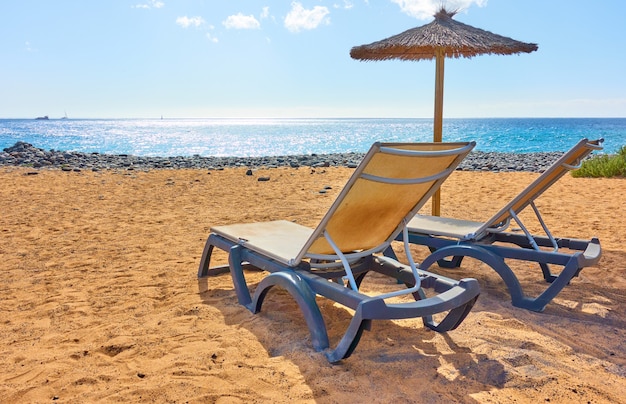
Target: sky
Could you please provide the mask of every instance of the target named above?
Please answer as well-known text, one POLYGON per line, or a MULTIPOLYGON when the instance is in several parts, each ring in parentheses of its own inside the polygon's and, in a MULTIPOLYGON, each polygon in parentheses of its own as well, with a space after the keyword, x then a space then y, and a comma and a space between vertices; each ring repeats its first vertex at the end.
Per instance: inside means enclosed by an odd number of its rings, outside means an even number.
POLYGON ((484 55, 472 58, 445 59, 444 118, 486 117, 626 117, 626 1, 620 0, 381 0, 120 0, 94 1, 74 0, 0 0, 0 118, 30 118, 38 116, 81 118, 155 118, 266 117, 270 118, 347 117, 391 117, 424 118, 433 117, 435 61, 390 61, 362 62, 350 58, 350 48, 377 41, 432 21, 434 12, 442 5, 459 11, 455 20, 514 39, 538 44, 538 51, 514 56, 484 55))

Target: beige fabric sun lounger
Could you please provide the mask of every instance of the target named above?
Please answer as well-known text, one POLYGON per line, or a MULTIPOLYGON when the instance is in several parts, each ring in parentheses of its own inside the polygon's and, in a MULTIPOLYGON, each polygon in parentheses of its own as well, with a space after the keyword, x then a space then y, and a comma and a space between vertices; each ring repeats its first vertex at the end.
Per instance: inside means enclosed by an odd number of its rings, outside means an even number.
POLYGON ((350 356, 365 329, 369 329, 372 320, 422 317, 426 326, 441 332, 456 328, 469 312, 480 292, 475 279, 453 280, 424 271, 409 258, 409 265, 404 265, 381 254, 404 229, 406 224, 441 185, 473 147, 475 143, 375 143, 366 155, 317 227, 312 229, 287 221, 234 224, 212 227, 202 257, 198 274, 199 278, 223 272, 222 267, 208 268, 213 248, 217 247, 229 253, 229 268, 239 302, 254 313, 258 312, 267 293, 275 285, 287 290, 299 304, 309 328, 313 345, 317 350, 324 351, 329 361, 334 362, 350 356), (355 314, 345 335, 334 350, 330 349, 324 321, 315 299, 316 295, 324 296, 354 310, 355 314), (394 283, 398 290, 374 296, 362 293, 362 283, 366 274, 372 271, 381 273, 401 282, 404 286, 394 283), (243 270, 247 265, 270 272, 257 286, 252 297, 243 270), (409 294, 415 301, 399 303, 390 298, 409 294), (448 313, 440 323, 434 323, 432 314, 448 313), (425 289, 435 289, 435 296, 426 295, 425 289))
MULTIPOLYGON (((428 257, 428 263, 438 261, 440 266, 451 268, 460 266, 463 256, 471 256, 485 262, 498 272, 507 285, 512 298, 513 305, 540 312, 583 267, 593 265, 599 261, 601 250, 598 239, 585 240, 554 238, 542 218, 534 202, 541 195, 553 184, 569 171, 578 168, 583 159, 595 150, 601 150, 602 139, 591 141, 583 139, 562 156, 518 195, 498 211, 489 219, 483 222, 422 215, 416 215, 408 224, 408 239, 410 243, 428 246, 435 253, 428 257), (551 284, 545 291, 535 298, 525 296, 516 276, 504 260, 505 258, 537 262, 541 267, 545 280, 551 284), (519 217, 519 213, 529 206, 532 207, 538 220, 545 232, 545 236, 532 235, 519 217), (515 221, 523 234, 507 232, 512 220, 515 221), (564 266, 559 275, 552 274, 549 265, 564 266)), ((425 260, 422 265, 428 267, 425 260)))

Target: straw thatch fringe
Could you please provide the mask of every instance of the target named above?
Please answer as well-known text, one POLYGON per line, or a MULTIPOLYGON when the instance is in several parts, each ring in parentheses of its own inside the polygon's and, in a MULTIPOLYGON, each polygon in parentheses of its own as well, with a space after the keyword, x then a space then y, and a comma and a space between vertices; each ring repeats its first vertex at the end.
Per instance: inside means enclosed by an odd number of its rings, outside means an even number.
POLYGON ((435 58, 437 50, 443 50, 445 57, 457 58, 462 57, 470 58, 482 54, 496 54, 505 55, 525 52, 529 53, 538 49, 537 44, 522 42, 506 37, 459 22, 452 18, 458 11, 449 11, 442 7, 435 15, 435 19, 431 23, 411 29, 390 37, 370 44, 353 47, 350 52, 352 58, 365 61, 394 59, 407 60, 429 60, 435 58))

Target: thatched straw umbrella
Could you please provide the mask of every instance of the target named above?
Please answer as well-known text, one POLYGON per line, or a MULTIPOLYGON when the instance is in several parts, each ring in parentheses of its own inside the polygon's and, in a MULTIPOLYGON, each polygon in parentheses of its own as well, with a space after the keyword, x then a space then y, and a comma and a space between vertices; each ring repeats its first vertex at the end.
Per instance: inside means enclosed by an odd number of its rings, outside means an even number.
MULTIPOLYGON (((394 59, 407 60, 429 60, 436 59, 436 71, 434 125, 434 132, 433 137, 435 142, 442 142, 442 136, 444 61, 445 57, 464 57, 469 58, 483 54, 497 54, 506 55, 524 52, 529 53, 538 49, 537 44, 521 42, 461 23, 452 19, 457 11, 448 11, 443 7, 434 15, 435 19, 431 23, 411 29, 391 37, 370 44, 353 47, 350 52, 352 58, 365 61, 394 59)), ((439 191, 433 198, 433 215, 439 215, 440 195, 439 191)))

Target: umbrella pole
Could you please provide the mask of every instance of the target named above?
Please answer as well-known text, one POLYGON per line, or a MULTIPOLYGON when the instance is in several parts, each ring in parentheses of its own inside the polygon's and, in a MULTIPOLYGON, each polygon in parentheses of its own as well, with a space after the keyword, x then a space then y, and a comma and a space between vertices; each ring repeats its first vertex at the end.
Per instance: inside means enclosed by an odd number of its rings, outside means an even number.
POLYGON ((443 49, 437 49, 436 54, 436 67, 435 90, 435 99, 434 122, 434 142, 442 142, 442 132, 443 110, 444 75, 444 61, 445 59, 443 49))
MULTIPOLYGON (((443 103, 444 77, 444 62, 445 58, 443 49, 439 48, 436 51, 436 67, 435 90, 435 100, 434 123, 434 131, 433 138, 434 142, 442 142, 443 103)), ((432 216, 440 216, 440 202, 441 198, 440 189, 438 189, 432 197, 432 216)))

